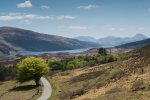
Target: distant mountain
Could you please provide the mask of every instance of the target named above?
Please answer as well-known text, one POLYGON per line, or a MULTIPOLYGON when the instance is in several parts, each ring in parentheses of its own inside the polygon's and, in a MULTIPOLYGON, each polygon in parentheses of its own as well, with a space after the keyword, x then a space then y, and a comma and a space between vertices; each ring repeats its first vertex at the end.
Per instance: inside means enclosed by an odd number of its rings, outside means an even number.
POLYGON ((150 44, 150 39, 146 39, 144 40, 138 41, 124 44, 116 47, 120 48, 134 48, 132 49, 136 48, 140 48, 150 44))
POLYGON ((80 36, 73 38, 81 41, 83 41, 96 42, 98 42, 97 39, 94 38, 89 36, 80 36))
POLYGON ((143 34, 139 33, 140 34, 137 34, 131 38, 131 39, 135 41, 139 40, 143 40, 149 38, 143 34))
POLYGON ((108 47, 111 46, 109 47, 114 46, 115 46, 127 43, 138 41, 143 40, 149 38, 142 34, 136 34, 136 35, 130 38, 131 37, 126 37, 124 38, 120 37, 116 37, 110 36, 103 38, 101 38, 98 40, 101 45, 104 46, 108 47))
POLYGON ((16 28, 10 27, 0 27, 0 53, 6 51, 18 51, 22 50, 31 51, 48 51, 65 50, 69 50, 83 48, 92 47, 96 47, 100 45, 97 43, 81 41, 75 39, 67 38, 59 36, 44 34, 38 33, 33 31, 16 28))
POLYGON ((75 37, 75 39, 82 41, 86 41, 99 43, 101 46, 106 47, 113 47, 119 45, 121 45, 127 43, 138 41, 143 40, 149 38, 143 34, 139 33, 139 34, 134 35, 136 36, 130 37, 118 37, 110 36, 98 39, 92 38, 94 37, 87 36, 83 36, 75 37))

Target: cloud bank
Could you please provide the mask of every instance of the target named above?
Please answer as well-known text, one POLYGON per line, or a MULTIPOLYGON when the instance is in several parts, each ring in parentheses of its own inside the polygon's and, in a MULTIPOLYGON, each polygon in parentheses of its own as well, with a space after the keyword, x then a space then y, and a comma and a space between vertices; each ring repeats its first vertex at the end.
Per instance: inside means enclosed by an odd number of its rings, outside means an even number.
POLYGON ((25 1, 25 2, 17 4, 17 7, 20 8, 31 8, 32 6, 32 5, 31 1, 25 1))

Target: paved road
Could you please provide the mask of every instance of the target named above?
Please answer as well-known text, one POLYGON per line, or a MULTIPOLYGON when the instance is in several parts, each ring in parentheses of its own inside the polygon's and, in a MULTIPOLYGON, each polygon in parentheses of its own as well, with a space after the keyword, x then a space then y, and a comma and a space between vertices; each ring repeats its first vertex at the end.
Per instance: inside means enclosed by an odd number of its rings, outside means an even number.
POLYGON ((40 97, 36 100, 49 100, 47 99, 51 96, 52 92, 52 88, 49 82, 46 78, 43 77, 40 79, 44 87, 43 90, 41 97, 40 97))

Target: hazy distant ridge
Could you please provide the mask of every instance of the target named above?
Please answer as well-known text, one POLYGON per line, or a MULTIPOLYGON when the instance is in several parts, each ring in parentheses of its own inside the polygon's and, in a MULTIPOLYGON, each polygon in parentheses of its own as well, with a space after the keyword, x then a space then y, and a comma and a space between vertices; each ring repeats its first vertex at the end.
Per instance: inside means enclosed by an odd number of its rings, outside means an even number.
POLYGON ((120 37, 110 36, 98 39, 92 38, 94 37, 86 36, 81 36, 74 38, 79 40, 82 41, 86 41, 95 42, 100 44, 105 47, 106 46, 107 47, 111 46, 110 47, 119 45, 127 43, 134 42, 142 40, 149 38, 143 34, 139 33, 139 34, 134 35, 136 36, 130 37, 120 37))

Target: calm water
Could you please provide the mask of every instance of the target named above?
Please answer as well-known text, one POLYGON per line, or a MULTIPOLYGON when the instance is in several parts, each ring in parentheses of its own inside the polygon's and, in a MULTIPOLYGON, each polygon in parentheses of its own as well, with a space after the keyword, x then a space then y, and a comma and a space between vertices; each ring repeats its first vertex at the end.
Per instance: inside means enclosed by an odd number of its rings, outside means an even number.
POLYGON ((92 48, 87 48, 85 49, 81 49, 69 50, 55 51, 48 51, 38 52, 24 51, 20 51, 16 53, 12 54, 11 54, 5 57, 15 57, 17 55, 21 55, 25 56, 30 55, 39 55, 47 53, 78 53, 86 51, 92 48))

